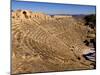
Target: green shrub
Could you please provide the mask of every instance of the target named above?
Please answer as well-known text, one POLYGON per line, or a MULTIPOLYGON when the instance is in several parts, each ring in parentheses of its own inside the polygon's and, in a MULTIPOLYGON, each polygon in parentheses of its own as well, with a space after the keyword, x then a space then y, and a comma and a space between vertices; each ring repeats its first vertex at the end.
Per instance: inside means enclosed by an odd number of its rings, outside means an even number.
POLYGON ((96 27, 96 15, 94 14, 90 15, 88 15, 84 17, 85 23, 86 21, 85 25, 88 25, 92 28, 96 27))

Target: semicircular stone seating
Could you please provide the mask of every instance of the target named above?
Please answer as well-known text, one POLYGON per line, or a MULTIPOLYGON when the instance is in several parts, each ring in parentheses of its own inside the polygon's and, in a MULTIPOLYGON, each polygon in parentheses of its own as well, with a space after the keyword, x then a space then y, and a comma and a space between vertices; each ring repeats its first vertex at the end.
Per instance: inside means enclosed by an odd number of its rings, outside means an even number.
POLYGON ((86 38, 87 34, 87 30, 86 26, 82 25, 78 25, 77 21, 71 16, 56 16, 52 17, 49 15, 44 14, 42 13, 34 12, 26 10, 18 10, 12 12, 12 73, 14 74, 19 73, 38 72, 54 71, 73 70, 88 69, 92 69, 93 67, 93 65, 91 65, 92 61, 86 60, 83 56, 83 54, 90 51, 91 49, 91 48, 86 46, 83 42, 86 38))

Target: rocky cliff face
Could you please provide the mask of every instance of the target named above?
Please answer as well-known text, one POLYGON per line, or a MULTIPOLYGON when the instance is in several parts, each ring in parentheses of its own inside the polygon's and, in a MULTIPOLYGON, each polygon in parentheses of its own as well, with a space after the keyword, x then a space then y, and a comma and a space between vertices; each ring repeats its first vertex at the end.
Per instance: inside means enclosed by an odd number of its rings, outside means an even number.
MULTIPOLYGON (((94 68, 93 63, 93 61, 87 60, 83 55, 85 54, 92 53, 95 51, 91 51, 91 47, 87 46, 85 41, 88 39, 87 36, 91 35, 87 33, 92 29, 90 29, 82 23, 80 23, 71 16, 59 17, 56 16, 52 17, 48 15, 41 13, 34 12, 26 10, 18 10, 13 12, 12 13, 12 74, 23 73, 42 72, 50 71, 54 71, 73 70, 88 69, 92 69, 94 68)), ((93 60, 95 60, 94 58, 93 60)))

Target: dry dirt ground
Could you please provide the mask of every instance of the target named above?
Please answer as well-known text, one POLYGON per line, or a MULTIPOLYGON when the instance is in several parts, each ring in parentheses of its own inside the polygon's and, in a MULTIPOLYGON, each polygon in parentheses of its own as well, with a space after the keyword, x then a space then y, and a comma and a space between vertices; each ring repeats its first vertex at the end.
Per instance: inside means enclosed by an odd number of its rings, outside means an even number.
POLYGON ((87 36, 89 36, 93 38, 95 37, 95 34, 88 34, 89 30, 91 33, 92 29, 84 25, 84 23, 80 22, 79 22, 71 16, 54 16, 52 17, 43 13, 31 12, 33 11, 25 10, 18 10, 12 12, 12 65, 12 74, 28 73, 43 72, 58 71, 62 71, 67 70, 65 71, 71 70, 92 69, 94 68, 93 63, 95 62, 86 59, 82 56, 87 53, 92 52, 91 47, 86 46, 83 42, 87 39, 88 40, 87 36))

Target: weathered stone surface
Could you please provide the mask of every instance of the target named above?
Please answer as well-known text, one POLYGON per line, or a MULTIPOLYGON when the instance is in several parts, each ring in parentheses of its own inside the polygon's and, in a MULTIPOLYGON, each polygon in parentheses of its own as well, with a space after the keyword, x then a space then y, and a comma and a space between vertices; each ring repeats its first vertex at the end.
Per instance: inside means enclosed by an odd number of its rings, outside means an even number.
MULTIPOLYGON (((82 23, 79 24, 72 16, 61 16, 63 17, 56 16, 52 17, 48 15, 41 13, 35 13, 31 11, 25 10, 18 10, 13 12, 12 13, 12 74, 25 73, 42 72, 51 71, 55 71, 72 70, 89 69, 93 69, 93 65, 90 65, 94 62, 85 59, 83 56, 85 54, 91 52, 91 48, 90 47, 85 45, 83 41, 87 39, 89 29, 82 23)), ((94 37, 96 36, 92 35, 90 35, 94 37)))

